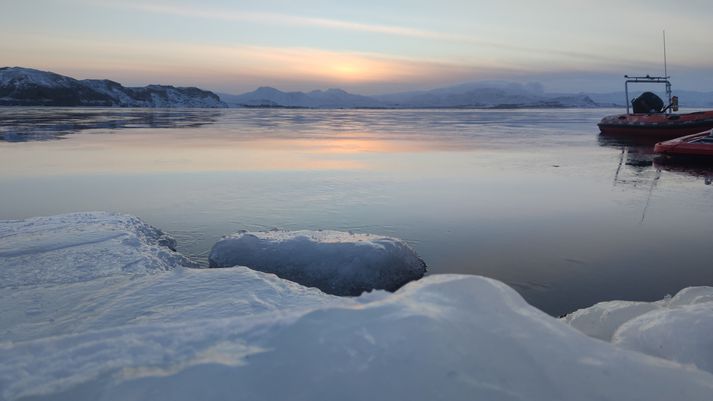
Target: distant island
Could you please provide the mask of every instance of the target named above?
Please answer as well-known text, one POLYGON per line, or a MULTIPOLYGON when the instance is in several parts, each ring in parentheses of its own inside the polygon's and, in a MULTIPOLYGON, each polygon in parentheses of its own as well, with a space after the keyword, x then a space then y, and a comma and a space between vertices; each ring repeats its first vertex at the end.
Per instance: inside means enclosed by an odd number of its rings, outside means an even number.
MULTIPOLYGON (((143 87, 127 87, 107 79, 91 79, 79 80, 51 72, 19 67, 2 67, 0 71, 0 106, 69 106, 179 108, 224 108, 228 107, 267 108, 356 109, 464 109, 577 108, 624 107, 624 92, 596 93, 546 93, 541 84, 535 83, 524 84, 504 81, 481 81, 434 89, 372 96, 353 94, 337 88, 304 92, 286 92, 267 86, 242 94, 217 93, 193 87, 176 87, 168 85, 150 85, 143 87)), ((681 99, 681 107, 713 107, 713 92, 674 91, 681 99)))

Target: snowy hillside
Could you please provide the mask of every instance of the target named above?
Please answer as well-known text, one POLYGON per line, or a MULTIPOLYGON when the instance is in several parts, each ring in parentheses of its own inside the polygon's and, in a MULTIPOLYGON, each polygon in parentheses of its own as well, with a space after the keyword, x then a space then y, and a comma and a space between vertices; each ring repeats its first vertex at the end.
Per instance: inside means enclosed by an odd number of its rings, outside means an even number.
MULTIPOLYGON (((0 283, 0 400, 298 400, 575 400, 713 400, 713 375, 705 370, 632 351, 590 337, 527 304, 514 290, 495 280, 468 275, 433 275, 410 283, 392 294, 380 290, 357 297, 337 297, 245 267, 194 269, 184 266, 191 263, 170 249, 174 243, 167 235, 131 216, 98 212, 71 214, 14 221, 0 221, 0 271, 7 270, 0 283)), ((710 358, 709 323, 691 326, 690 322, 711 322, 711 309, 684 314, 679 333, 703 330, 689 347, 701 347, 697 364, 703 368, 700 358, 710 358)), ((705 305, 710 296, 694 291, 681 304, 705 305)), ((649 330, 647 341, 670 332, 649 330)), ((302 248, 294 244, 292 255, 300 255, 302 248)), ((650 327, 658 321, 653 318, 640 327, 650 327)))
POLYGON ((125 87, 118 83, 108 80, 78 80, 50 72, 18 67, 0 67, 0 106, 75 106, 136 107, 196 107, 207 108, 226 107, 219 97, 211 92, 189 87, 188 88, 158 85, 151 85, 144 87, 125 87))

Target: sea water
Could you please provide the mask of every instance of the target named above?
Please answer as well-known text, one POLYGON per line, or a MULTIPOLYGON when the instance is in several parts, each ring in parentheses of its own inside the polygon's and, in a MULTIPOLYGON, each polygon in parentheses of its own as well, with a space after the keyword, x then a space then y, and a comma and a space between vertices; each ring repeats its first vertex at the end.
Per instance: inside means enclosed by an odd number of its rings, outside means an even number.
POLYGON ((76 211, 105 210, 134 214, 176 237, 179 251, 206 265, 210 246, 222 236, 239 230, 300 229, 328 229, 389 235, 405 239, 428 264, 429 274, 457 273, 482 275, 503 281, 517 290, 528 302, 555 316, 608 299, 655 300, 687 286, 713 285, 713 168, 659 162, 652 155, 653 142, 600 137, 595 123, 604 115, 620 112, 606 109, 494 110, 319 110, 285 109, 168 110, 124 109, 0 108, 0 220, 76 211))

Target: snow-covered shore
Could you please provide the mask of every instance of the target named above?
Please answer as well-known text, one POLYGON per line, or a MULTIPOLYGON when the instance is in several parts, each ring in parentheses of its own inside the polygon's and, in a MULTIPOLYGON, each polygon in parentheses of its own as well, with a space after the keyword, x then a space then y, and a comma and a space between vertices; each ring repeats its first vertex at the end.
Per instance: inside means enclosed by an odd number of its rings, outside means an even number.
MULTIPOLYGON (((561 319, 555 319, 527 304, 514 290, 497 281, 477 276, 434 275, 412 282, 395 292, 375 291, 356 297, 338 297, 245 267, 193 269, 190 261, 169 248, 175 245, 167 235, 133 217, 108 213, 81 213, 0 223, 0 399, 125 400, 140 399, 163 400, 226 399, 357 400, 434 399, 457 400, 709 400, 713 398, 713 376, 703 363, 686 361, 682 364, 647 355, 585 335, 561 319)), ((712 314, 702 312, 708 295, 689 297, 684 306, 696 306, 680 316, 710 323, 712 314)), ((674 313, 670 306, 647 312, 674 313)))

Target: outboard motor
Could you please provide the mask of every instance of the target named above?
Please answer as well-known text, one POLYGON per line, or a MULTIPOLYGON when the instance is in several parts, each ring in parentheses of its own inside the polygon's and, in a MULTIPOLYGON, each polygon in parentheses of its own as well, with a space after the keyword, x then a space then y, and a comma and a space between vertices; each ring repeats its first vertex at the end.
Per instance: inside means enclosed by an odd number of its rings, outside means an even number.
POLYGON ((653 93, 648 91, 643 93, 638 97, 632 100, 633 112, 636 113, 661 113, 664 106, 664 102, 660 97, 653 93))

